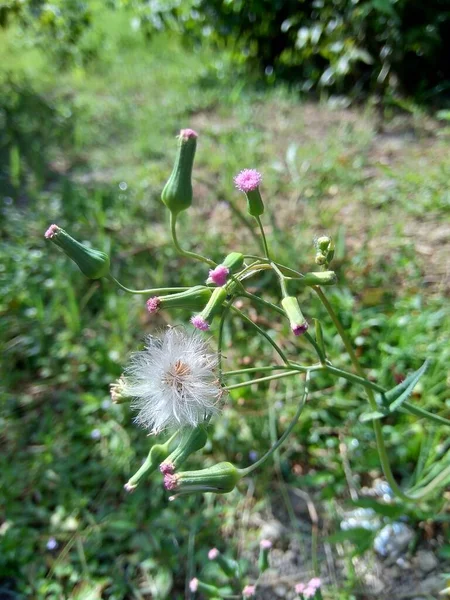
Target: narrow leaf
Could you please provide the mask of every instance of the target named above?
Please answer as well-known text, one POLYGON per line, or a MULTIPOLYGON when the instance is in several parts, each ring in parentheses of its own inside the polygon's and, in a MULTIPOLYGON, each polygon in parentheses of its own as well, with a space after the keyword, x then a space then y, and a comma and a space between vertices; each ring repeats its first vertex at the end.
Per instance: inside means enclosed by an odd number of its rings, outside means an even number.
POLYGON ((388 412, 374 411, 370 412, 367 412, 360 415, 359 419, 361 422, 365 422, 369 421, 378 420, 386 416, 387 416, 388 412))
POLYGON ((396 410, 409 398, 412 393, 414 388, 419 380, 425 372, 428 366, 428 361, 425 361, 423 365, 416 371, 407 377, 405 380, 385 394, 386 399, 390 402, 389 410, 392 412, 396 410))

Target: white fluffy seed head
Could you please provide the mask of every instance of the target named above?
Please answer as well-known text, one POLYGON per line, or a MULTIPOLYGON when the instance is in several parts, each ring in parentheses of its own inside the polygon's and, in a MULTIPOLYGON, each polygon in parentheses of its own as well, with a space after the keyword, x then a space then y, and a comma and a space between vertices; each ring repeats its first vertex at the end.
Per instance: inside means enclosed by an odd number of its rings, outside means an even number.
POLYGON ((222 391, 214 371, 217 364, 217 357, 213 354, 199 332, 186 333, 182 328, 168 328, 161 337, 147 336, 145 350, 133 354, 129 365, 125 371, 127 396, 133 398, 132 407, 138 410, 136 418, 137 423, 155 433, 167 428, 178 428, 182 426, 196 426, 218 411, 218 406, 222 391))

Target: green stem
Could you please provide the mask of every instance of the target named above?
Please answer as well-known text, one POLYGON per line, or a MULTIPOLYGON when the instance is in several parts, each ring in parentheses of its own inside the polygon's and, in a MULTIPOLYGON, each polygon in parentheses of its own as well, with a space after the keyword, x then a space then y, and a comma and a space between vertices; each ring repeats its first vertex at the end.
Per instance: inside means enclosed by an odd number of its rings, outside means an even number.
POLYGON ((256 324, 240 310, 233 306, 232 310, 237 314, 245 321, 257 330, 258 333, 262 336, 269 342, 279 355, 287 366, 289 362, 286 356, 273 339, 260 327, 256 324))
MULTIPOLYGON (((303 278, 304 276, 303 274, 297 271, 279 263, 275 262, 275 263, 280 270, 285 271, 285 272, 294 276, 293 279, 298 278, 303 278)), ((244 257, 247 258, 256 260, 260 262, 263 262, 268 263, 273 262, 266 258, 258 256, 257 255, 245 254, 244 257)))
POLYGON ((305 386, 303 395, 293 419, 283 434, 274 445, 270 448, 266 454, 253 464, 246 468, 240 470, 241 476, 246 476, 252 472, 265 462, 285 441, 292 431, 297 423, 307 399, 309 391, 309 384, 310 374, 308 371, 305 378, 305 386))
POLYGON ((179 254, 183 255, 190 258, 203 262, 214 268, 217 264, 215 262, 199 254, 189 251, 182 249, 179 243, 176 232, 176 224, 177 216, 170 212, 170 224, 172 239, 175 247, 179 254))
MULTIPOLYGON (((388 456, 383 437, 381 424, 379 420, 374 420, 373 424, 378 452, 384 474, 394 494, 404 501, 408 502, 422 499, 432 492, 443 479, 442 475, 446 470, 439 475, 424 488, 419 492, 409 495, 403 492, 397 483, 391 469, 388 456)), ((364 371, 360 365, 353 348, 342 325, 339 320, 332 307, 322 290, 317 286, 312 287, 318 295, 338 331, 355 369, 360 377, 364 378, 364 371)), ((372 410, 377 410, 377 404, 372 389, 366 386, 366 391, 372 410)))
POLYGON ((179 292, 183 292, 191 288, 186 287, 161 288, 155 288, 140 290, 129 289, 123 285, 116 279, 111 275, 107 277, 112 281, 119 287, 125 291, 132 294, 146 294, 144 295, 152 294, 156 296, 179 292))
POLYGON ((281 373, 251 380, 230 385, 224 388, 228 391, 239 388, 248 386, 259 383, 287 377, 298 374, 301 371, 297 369, 296 370, 288 371, 284 373, 281 373))
POLYGON ((267 241, 264 230, 261 220, 259 216, 255 216, 255 218, 258 224, 261 233, 264 250, 265 253, 268 260, 270 260, 270 256, 267 241))
POLYGON ((290 367, 278 365, 274 365, 276 366, 271 366, 253 367, 235 370, 228 371, 222 375, 225 376, 230 376, 243 374, 248 373, 257 372, 261 372, 277 370, 285 370, 290 368, 290 367))

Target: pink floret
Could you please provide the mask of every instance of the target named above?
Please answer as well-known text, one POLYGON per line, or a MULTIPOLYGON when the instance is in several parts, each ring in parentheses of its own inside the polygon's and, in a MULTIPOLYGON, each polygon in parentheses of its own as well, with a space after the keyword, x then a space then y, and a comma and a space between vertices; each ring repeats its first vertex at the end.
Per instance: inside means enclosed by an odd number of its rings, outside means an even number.
POLYGON ((257 171, 253 169, 244 169, 234 178, 235 186, 241 191, 246 193, 254 190, 258 188, 262 180, 261 174, 257 171))
POLYGON ((189 588, 191 592, 195 592, 198 590, 198 586, 199 582, 197 578, 193 578, 190 582, 189 584, 189 588))
POLYGON ((208 331, 210 327, 206 320, 200 315, 196 315, 191 318, 191 322, 193 326, 202 331, 208 331))
POLYGON ((296 325, 292 327, 292 330, 295 336, 298 336, 303 334, 307 331, 308 327, 308 324, 305 320, 305 322, 299 325, 296 325))
POLYGON ((263 549, 268 549, 272 548, 272 543, 271 541, 267 539, 264 539, 260 541, 260 547, 263 549))
POLYGON ((170 462, 165 462, 161 463, 159 468, 161 473, 164 475, 169 474, 173 475, 172 474, 174 473, 175 469, 174 465, 170 462))
POLYGON ((308 582, 308 587, 318 589, 321 587, 321 579, 317 577, 313 578, 308 582))
POLYGON ((160 299, 157 297, 152 297, 148 299, 146 304, 148 312, 152 314, 156 313, 158 310, 161 303, 160 299))
POLYGON ((187 129, 183 129, 181 130, 179 135, 181 139, 186 140, 190 139, 191 138, 197 138, 198 136, 197 132, 192 129, 188 128, 187 129))
POLYGON ((295 585, 295 592, 298 594, 300 594, 304 592, 307 587, 306 584, 302 583, 299 583, 295 585))
POLYGON ((46 239, 51 239, 58 233, 60 229, 56 224, 51 224, 45 233, 44 235, 46 239))
POLYGON ((313 598, 315 596, 316 592, 316 588, 307 586, 303 593, 305 599, 313 598))
POLYGON ((245 586, 242 592, 242 595, 245 597, 252 597, 255 595, 256 589, 256 585, 248 585, 246 586, 245 586))
POLYGON ((166 473, 164 476, 164 486, 166 490, 174 490, 177 486, 177 476, 170 473, 166 473))
POLYGON ((214 560, 218 557, 219 553, 219 551, 217 548, 213 548, 209 550, 208 555, 208 559, 210 560, 214 560))
POLYGON ((222 265, 218 265, 215 269, 209 271, 209 275, 207 283, 214 283, 220 287, 224 286, 227 280, 229 274, 229 270, 226 266, 222 265))

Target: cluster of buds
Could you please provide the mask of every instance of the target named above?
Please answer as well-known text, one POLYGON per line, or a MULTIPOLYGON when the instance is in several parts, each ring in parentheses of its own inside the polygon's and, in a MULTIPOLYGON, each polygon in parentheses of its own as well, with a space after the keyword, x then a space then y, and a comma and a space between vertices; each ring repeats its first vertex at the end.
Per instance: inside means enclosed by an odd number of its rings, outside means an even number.
MULTIPOLYGON (((150 337, 145 351, 136 353, 124 375, 111 388, 111 397, 116 404, 132 398, 132 406, 140 411, 135 420, 155 433, 171 426, 176 432, 166 443, 154 445, 140 469, 125 485, 126 490, 133 491, 143 476, 159 468, 164 477, 164 486, 174 497, 190 493, 212 492, 222 494, 233 490, 243 473, 229 462, 224 462, 195 471, 183 471, 179 470, 190 455, 204 447, 207 439, 205 424, 217 411, 223 391, 213 370, 218 360, 208 355, 204 342, 197 337, 171 331, 159 342, 150 337)), ((272 269, 279 279, 281 300, 278 311, 286 317, 295 336, 306 335, 309 340, 308 325, 297 298, 288 288, 292 284, 287 280, 294 279, 299 287, 332 285, 337 281, 334 271, 323 270, 289 278, 270 256, 260 218, 264 213, 264 204, 260 190, 262 175, 254 169, 244 169, 233 179, 237 188, 246 195, 248 213, 258 222, 264 244, 265 257, 248 263, 243 253, 236 251, 229 253, 218 263, 194 253, 182 249, 177 238, 176 227, 178 215, 191 207, 193 198, 192 174, 198 136, 193 129, 182 129, 179 134, 177 151, 172 171, 161 195, 162 201, 170 212, 171 228, 174 245, 181 254, 199 259, 210 267, 205 279, 188 288, 164 288, 156 290, 146 301, 147 310, 152 315, 162 310, 183 309, 191 311, 190 322, 200 332, 209 331, 215 318, 222 315, 238 296, 246 295, 245 280, 263 270, 272 269)), ((110 259, 107 254, 77 241, 57 225, 51 225, 45 234, 46 238, 61 248, 78 266, 84 275, 91 279, 108 278, 126 291, 133 293, 145 293, 151 290, 130 290, 118 282, 110 273, 110 259)), ((333 255, 333 245, 329 237, 322 236, 316 240, 316 263, 326 270, 333 255)), ((267 566, 267 548, 261 547, 261 571, 267 566)))

